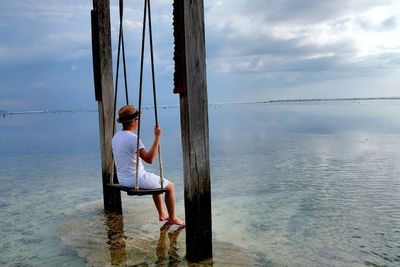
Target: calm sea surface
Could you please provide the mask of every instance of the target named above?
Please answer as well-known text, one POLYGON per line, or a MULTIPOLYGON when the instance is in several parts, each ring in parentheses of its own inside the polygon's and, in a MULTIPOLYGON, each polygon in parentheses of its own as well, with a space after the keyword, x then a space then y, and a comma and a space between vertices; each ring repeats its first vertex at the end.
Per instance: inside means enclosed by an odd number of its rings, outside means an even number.
MULTIPOLYGON (((400 266, 400 101, 388 101, 334 102, 262 104, 243 104, 211 106, 209 110, 214 250, 214 265, 235 266, 241 265, 276 266, 400 266)), ((97 112, 73 113, 6 116, 0 119, 0 266, 7 266, 174 266, 185 265, 185 231, 166 227, 159 223, 150 197, 123 197, 124 217, 103 213, 97 112)), ((162 148, 165 173, 177 186, 177 209, 180 216, 184 217, 182 162, 180 138, 179 109, 160 109, 160 120, 163 131, 162 148)), ((143 141, 149 146, 152 139, 152 110, 144 112, 143 141)), ((146 167, 156 172, 156 166, 146 167)))

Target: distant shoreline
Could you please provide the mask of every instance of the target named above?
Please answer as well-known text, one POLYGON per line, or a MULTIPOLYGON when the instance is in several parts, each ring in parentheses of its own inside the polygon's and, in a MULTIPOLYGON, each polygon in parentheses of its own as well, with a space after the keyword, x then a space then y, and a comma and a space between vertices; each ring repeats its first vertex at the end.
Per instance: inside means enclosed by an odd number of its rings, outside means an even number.
POLYGON ((303 98, 295 99, 281 99, 267 100, 251 101, 229 102, 211 103, 210 106, 226 105, 245 104, 263 104, 284 103, 293 103, 314 102, 319 102, 352 101, 360 101, 381 100, 400 100, 400 97, 396 96, 397 97, 363 97, 341 98, 309 98, 301 99, 303 98))
POLYGON ((375 100, 400 100, 400 97, 364 97, 362 98, 329 98, 323 99, 319 98, 313 99, 301 99, 281 100, 272 100, 268 101, 271 103, 278 102, 305 102, 324 101, 356 101, 375 100))
POLYGON ((67 113, 86 112, 95 112, 98 110, 96 109, 76 109, 70 110, 65 109, 61 110, 44 110, 26 111, 22 111, 10 112, 1 110, 0 113, 0 115, 21 115, 34 114, 53 113, 57 114, 60 113, 67 113))
MULTIPOLYGON (((400 100, 400 97, 363 97, 359 98, 323 98, 301 99, 279 99, 275 100, 253 101, 227 102, 211 103, 208 105, 210 106, 232 105, 237 104, 257 104, 280 103, 292 103, 315 102, 323 102, 346 101, 360 101, 383 100, 400 100)), ((68 113, 91 112, 97 112, 97 109, 60 109, 58 110, 44 110, 22 111, 10 111, 0 110, 0 116, 17 115, 42 114, 49 113, 59 114, 62 113, 68 113)), ((163 109, 179 108, 178 105, 162 105, 158 108, 163 109)), ((154 107, 150 106, 146 106, 142 109, 153 109, 154 107)))
POLYGON ((278 103, 283 103, 304 102, 324 102, 331 101, 329 102, 338 101, 360 101, 381 100, 400 100, 400 97, 364 97, 360 98, 323 98, 301 99, 279 99, 275 100, 255 101, 250 101, 232 102, 228 102, 214 103, 209 105, 217 105, 236 104, 257 104, 278 103))

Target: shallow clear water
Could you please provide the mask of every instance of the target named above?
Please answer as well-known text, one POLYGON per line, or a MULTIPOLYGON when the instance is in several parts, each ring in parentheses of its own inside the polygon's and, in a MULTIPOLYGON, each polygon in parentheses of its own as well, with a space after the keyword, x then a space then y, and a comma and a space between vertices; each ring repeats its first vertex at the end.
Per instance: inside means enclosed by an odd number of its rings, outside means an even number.
MULTIPOLYGON (((400 266, 400 101, 345 101, 339 102, 300 104, 227 105, 209 107, 210 131, 214 249, 214 265, 309 266, 400 266), (243 261, 228 257, 233 254, 243 261)), ((0 266, 91 266, 147 264, 151 265, 184 264, 184 232, 174 235, 175 229, 168 229, 169 235, 158 229, 163 225, 157 222, 155 211, 150 198, 123 197, 124 212, 122 232, 116 239, 110 238, 110 219, 102 211, 102 202, 97 113, 76 113, 9 116, 0 120, 0 220, 0 266)), ((178 213, 183 215, 183 183, 178 109, 162 109, 159 114, 164 132, 162 145, 165 174, 177 184, 178 213)), ((145 111, 144 144, 151 142, 151 111, 145 111)), ((119 220, 111 225, 121 230, 119 220)))

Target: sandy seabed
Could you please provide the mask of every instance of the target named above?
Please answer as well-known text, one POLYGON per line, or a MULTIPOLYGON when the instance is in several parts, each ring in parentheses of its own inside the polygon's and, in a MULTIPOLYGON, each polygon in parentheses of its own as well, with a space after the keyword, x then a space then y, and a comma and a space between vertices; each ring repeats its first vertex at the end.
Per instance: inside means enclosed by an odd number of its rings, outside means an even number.
POLYGON ((102 203, 98 201, 80 205, 68 211, 65 216, 65 222, 59 227, 58 232, 62 248, 72 250, 85 260, 87 266, 254 266, 259 265, 256 255, 251 255, 241 247, 213 239, 213 259, 197 263, 188 263, 185 258, 185 229, 159 222, 150 199, 134 198, 124 202, 123 215, 104 213, 102 203))

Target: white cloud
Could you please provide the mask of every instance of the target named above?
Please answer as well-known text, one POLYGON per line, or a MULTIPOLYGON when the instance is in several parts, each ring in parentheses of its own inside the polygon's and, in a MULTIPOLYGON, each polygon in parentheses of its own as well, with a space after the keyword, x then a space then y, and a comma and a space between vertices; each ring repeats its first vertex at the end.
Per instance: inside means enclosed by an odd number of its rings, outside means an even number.
MULTIPOLYGON (((318 71, 313 65, 308 64, 307 60, 321 59, 334 61, 330 66, 361 64, 373 60, 380 60, 379 56, 391 53, 400 54, 400 44, 398 16, 400 9, 400 4, 393 1, 377 1, 372 4, 368 1, 359 0, 351 3, 344 1, 327 2, 321 1, 301 2, 302 6, 291 1, 257 1, 245 9, 243 1, 231 2, 224 1, 214 2, 209 2, 207 6, 207 28, 212 57, 209 62, 217 61, 218 71, 226 72, 257 71, 263 72, 268 62, 277 62, 290 65, 294 62, 303 63, 304 71, 308 67, 312 66, 314 71, 318 71)), ((283 68, 281 70, 293 71, 293 68, 283 68)))
POLYGON ((87 1, 87 5, 83 5, 81 1, 56 1, 56 2, 49 0, 36 1, 32 0, 15 0, 13 1, 8 1, 2 6, 3 11, 1 12, 6 17, 10 19, 21 19, 33 21, 40 21, 50 23, 68 23, 82 21, 83 18, 89 14, 91 5, 90 4, 91 1, 87 1))
POLYGON ((130 19, 127 19, 124 21, 124 25, 126 25, 126 27, 123 27, 128 30, 135 31, 142 28, 143 23, 141 21, 137 20, 130 19))
POLYGON ((64 32, 60 33, 55 33, 45 36, 38 41, 43 45, 48 46, 56 46, 67 43, 82 45, 85 45, 91 42, 91 36, 86 33, 82 32, 64 32))
POLYGON ((91 47, 90 22, 90 3, 88 0, 86 5, 79 1, 74 0, 68 1, 58 1, 56 2, 48 0, 41 1, 25 0, 17 0, 13 1, 6 1, 3 5, 0 11, 0 18, 2 18, 2 23, 8 26, 0 28, 0 33, 2 36, 2 40, 8 48, 6 53, 0 53, 4 63, 11 64, 22 64, 47 61, 47 62, 81 58, 87 57, 90 53, 91 47))
POLYGON ((31 63, 37 61, 51 61, 55 62, 60 61, 74 60, 83 58, 87 58, 91 56, 90 36, 78 33, 68 33, 60 34, 58 33, 45 36, 37 40, 32 40, 32 42, 15 45, 12 47, 4 47, 0 48, 0 58, 9 64, 18 64, 31 63))
MULTIPOLYGON (((292 88, 299 97, 302 91, 310 95, 320 91, 322 96, 330 83, 342 86, 347 82, 355 87, 382 84, 378 82, 362 83, 362 79, 385 79, 394 73, 399 73, 400 66, 400 2, 393 0, 343 0, 331 1, 309 0, 234 0, 205 1, 206 36, 209 88, 218 87, 221 99, 231 94, 234 87, 238 89, 237 99, 244 95, 239 89, 260 88, 259 90, 253 89, 254 97, 262 91, 263 96, 273 95, 279 98, 279 94, 284 95, 285 88, 292 88), (312 93, 307 91, 308 85, 313 87, 312 93)), ((11 64, 21 70, 26 65, 32 66, 43 65, 56 69, 62 64, 65 72, 58 74, 62 76, 79 69, 74 75, 84 70, 84 63, 90 65, 91 55, 90 11, 92 7, 92 1, 70 0, 5 0, 0 11, 0 34, 2 38, 0 45, 0 66, 7 70, 11 64)), ((163 77, 162 83, 169 85, 172 81, 173 64, 172 3, 167 0, 152 0, 153 33, 157 75, 163 77)), ((129 75, 136 75, 139 61, 143 10, 143 0, 124 0, 124 33, 129 75)), ((111 1, 111 19, 114 62, 115 67, 119 24, 118 1, 111 1)), ((384 85, 394 90, 395 79, 389 79, 384 85)), ((86 83, 92 85, 92 73, 83 75, 86 83)), ((149 59, 149 51, 146 45, 146 63, 149 59)), ((134 82, 137 76, 128 79, 134 82)), ((364 89, 369 92, 375 89, 364 89)), ((352 90, 349 85, 346 90, 352 90)), ((57 86, 53 80, 52 85, 57 86)))

